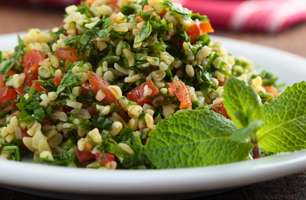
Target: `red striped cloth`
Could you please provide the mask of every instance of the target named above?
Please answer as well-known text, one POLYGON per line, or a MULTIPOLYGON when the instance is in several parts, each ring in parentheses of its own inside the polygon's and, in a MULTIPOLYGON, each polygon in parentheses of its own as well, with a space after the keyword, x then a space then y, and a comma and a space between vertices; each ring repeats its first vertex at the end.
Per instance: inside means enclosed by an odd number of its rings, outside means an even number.
POLYGON ((30 3, 43 5, 50 6, 65 6, 73 4, 77 4, 81 1, 79 0, 28 0, 30 3))
POLYGON ((174 0, 179 2, 188 8, 197 12, 208 15, 214 27, 227 30, 244 31, 273 32, 281 31, 300 23, 306 22, 306 0, 231 0, 174 0))

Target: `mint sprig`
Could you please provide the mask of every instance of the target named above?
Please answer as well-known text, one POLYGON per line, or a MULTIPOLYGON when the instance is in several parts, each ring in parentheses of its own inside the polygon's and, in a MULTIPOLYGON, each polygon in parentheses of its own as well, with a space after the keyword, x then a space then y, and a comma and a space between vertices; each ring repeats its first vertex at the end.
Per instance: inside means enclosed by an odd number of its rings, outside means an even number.
POLYGON ((306 82, 299 83, 287 88, 283 94, 282 94, 269 104, 262 105, 257 94, 246 83, 235 78, 231 78, 226 84, 224 92, 224 104, 227 111, 233 122, 207 109, 202 109, 179 112, 159 123, 154 131, 153 130, 145 147, 145 154, 155 168, 175 168, 186 167, 205 166, 229 163, 247 159, 253 148, 253 158, 259 158, 259 152, 258 145, 262 151, 269 153, 275 153, 302 150, 306 148, 306 82))
POLYGON ((229 115, 238 127, 244 127, 253 122, 259 120, 263 122, 263 126, 257 131, 256 135, 253 135, 253 143, 257 143, 262 151, 269 153, 276 153, 301 150, 306 148, 306 82, 297 83, 292 86, 287 88, 280 96, 275 98, 272 102, 264 105, 261 105, 258 99, 258 95, 248 86, 242 81, 232 77, 227 83, 224 90, 224 105, 229 115))

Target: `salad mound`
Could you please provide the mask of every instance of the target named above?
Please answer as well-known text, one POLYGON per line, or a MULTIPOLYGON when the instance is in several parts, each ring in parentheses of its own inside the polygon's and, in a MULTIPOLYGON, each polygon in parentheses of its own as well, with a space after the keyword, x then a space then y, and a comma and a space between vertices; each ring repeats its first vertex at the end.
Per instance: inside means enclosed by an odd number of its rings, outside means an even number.
MULTIPOLYGON (((14 51, 0 53, 0 147, 1 157, 13 160, 20 160, 25 156, 32 156, 35 162, 77 167, 114 169, 187 167, 226 163, 258 157, 260 152, 254 132, 262 127, 259 108, 263 104, 267 104, 279 95, 275 76, 267 72, 257 73, 253 71, 252 64, 244 58, 236 57, 228 53, 208 35, 213 29, 207 17, 193 12, 169 0, 86 0, 80 4, 67 7, 63 25, 49 32, 33 29, 19 39, 14 51), (248 106, 244 105, 243 100, 247 100, 248 106), (240 106, 235 106, 235 102, 240 102, 240 106)), ((266 149, 269 145, 269 141, 262 146, 266 149)), ((268 148, 268 153, 275 152, 268 148)), ((305 95, 303 88, 301 94, 305 95)))

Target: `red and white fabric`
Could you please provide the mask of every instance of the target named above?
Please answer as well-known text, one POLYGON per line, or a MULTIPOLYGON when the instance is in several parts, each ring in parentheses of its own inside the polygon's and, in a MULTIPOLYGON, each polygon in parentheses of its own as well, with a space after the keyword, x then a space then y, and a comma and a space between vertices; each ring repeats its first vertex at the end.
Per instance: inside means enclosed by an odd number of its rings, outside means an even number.
POLYGON ((244 31, 273 32, 281 31, 300 23, 306 22, 306 0, 176 0, 174 1, 179 2, 184 6, 199 13, 208 15, 214 27, 227 30, 244 31))

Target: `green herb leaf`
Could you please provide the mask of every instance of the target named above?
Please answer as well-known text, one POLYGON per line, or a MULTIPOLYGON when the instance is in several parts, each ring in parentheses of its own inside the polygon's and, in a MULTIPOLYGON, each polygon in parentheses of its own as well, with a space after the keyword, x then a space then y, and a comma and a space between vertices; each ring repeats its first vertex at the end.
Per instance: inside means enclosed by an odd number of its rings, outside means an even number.
POLYGON ((187 9, 183 7, 179 4, 174 3, 170 0, 166 0, 162 3, 172 11, 177 13, 181 15, 188 16, 191 14, 191 13, 192 12, 187 9))
POLYGON ((245 127, 253 120, 257 118, 260 114, 261 108, 261 104, 259 98, 252 88, 248 86, 242 81, 235 78, 231 78, 227 83, 224 88, 224 103, 226 110, 233 121, 237 127, 245 127))
POLYGON ((19 65, 21 61, 21 59, 24 53, 24 50, 25 46, 22 39, 18 36, 18 44, 15 48, 14 54, 11 59, 3 61, 4 62, 0 63, 0 74, 6 74, 10 69, 16 65, 19 65))
POLYGON ((47 115, 44 109, 40 104, 40 95, 35 90, 31 89, 29 89, 27 95, 28 93, 28 97, 26 98, 23 96, 20 97, 18 101, 17 106, 20 112, 19 116, 18 114, 18 119, 23 122, 29 123, 34 121, 35 120, 36 120, 41 122, 46 116, 47 115))
POLYGON ((105 130, 110 130, 112 125, 112 120, 108 119, 110 118, 106 118, 104 117, 100 116, 96 118, 91 119, 93 120, 92 121, 91 127, 94 128, 98 128, 100 131, 105 130))
POLYGON ((121 164, 123 168, 126 168, 131 169, 131 168, 135 169, 147 166, 149 163, 146 157, 144 150, 144 146, 142 143, 140 136, 134 136, 131 129, 125 129, 117 136, 116 141, 119 143, 124 143, 128 145, 133 149, 134 153, 135 154, 131 155, 124 151, 116 144, 111 142, 107 144, 106 151, 111 153, 115 155, 120 161, 121 164))
POLYGON ((260 147, 266 152, 271 153, 275 153, 300 150, 306 148, 306 82, 302 82, 287 88, 282 94, 269 104, 264 105, 263 110, 263 119, 264 125, 258 132, 257 137, 260 147))
POLYGON ((32 116, 39 121, 40 121, 46 117, 46 113, 44 109, 45 108, 39 107, 37 107, 34 111, 32 116))
POLYGON ((278 79, 275 75, 271 73, 266 71, 262 71, 259 75, 262 79, 263 83, 264 86, 275 85, 278 79))
POLYGON ((105 17, 107 18, 103 18, 101 21, 103 30, 104 29, 105 29, 109 28, 112 23, 112 21, 110 17, 105 17))
POLYGON ((144 40, 148 38, 152 32, 152 27, 149 21, 147 21, 140 31, 140 33, 136 35, 134 42, 134 48, 139 48, 144 40))
POLYGON ((145 147, 142 143, 141 137, 139 136, 135 136, 133 135, 126 143, 133 149, 134 153, 133 157, 128 158, 130 159, 125 159, 124 163, 123 161, 123 166, 126 168, 140 168, 145 166, 149 166, 149 162, 147 157, 145 153, 145 147))
POLYGON ((86 4, 82 4, 78 6, 78 11, 82 14, 86 15, 88 17, 92 17, 93 15, 93 14, 90 9, 89 6, 85 5, 86 4))
POLYGON ((97 52, 96 51, 96 46, 95 42, 94 42, 97 37, 106 39, 110 36, 110 32, 109 27, 111 24, 111 19, 108 17, 106 17, 101 19, 96 23, 94 27, 90 29, 86 29, 85 31, 78 35, 69 37, 64 40, 65 45, 69 45, 72 46, 77 49, 77 50, 79 54, 85 56, 83 57, 88 57, 92 56, 95 57, 97 52))
POLYGON ((110 31, 107 29, 103 29, 101 30, 97 33, 100 38, 104 38, 105 39, 109 37, 110 37, 110 31))
POLYGON ((0 51, 0 64, 3 60, 3 53, 4 52, 0 51))
POLYGON ((80 38, 80 36, 78 35, 76 36, 72 36, 65 39, 64 40, 64 44, 67 45, 75 45, 79 42, 80 38))
POLYGON ((209 20, 207 16, 205 15, 204 15, 197 13, 191 13, 190 16, 191 14, 191 19, 194 20, 199 19, 197 20, 204 21, 209 20))
POLYGON ((57 92, 58 94, 62 92, 67 88, 72 88, 70 87, 78 86, 80 83, 80 78, 77 76, 73 74, 71 70, 69 70, 64 76, 61 82, 61 83, 57 89, 57 92))
POLYGON ((31 115, 24 111, 23 111, 19 113, 18 117, 19 121, 27 123, 31 124, 30 123, 34 122, 34 119, 31 115))
POLYGON ((130 155, 126 152, 121 149, 118 145, 119 144, 113 143, 108 143, 107 148, 106 146, 106 151, 111 153, 115 155, 117 157, 120 162, 120 163, 124 161, 125 159, 129 159, 127 158, 132 156, 130 155))
POLYGON ((75 157, 75 152, 74 148, 71 148, 67 150, 64 150, 60 152, 59 153, 54 155, 54 161, 55 161, 57 165, 61 165, 72 166, 74 165, 74 162, 76 158, 75 157))
POLYGON ((11 160, 20 161, 21 161, 21 159, 20 148, 16 145, 7 145, 9 146, 4 146, 1 152, 3 154, 7 154, 10 158, 11 160))
POLYGON ((189 167, 215 165, 239 161, 246 159, 253 145, 246 143, 236 142, 229 137, 238 131, 231 122, 220 115, 206 109, 202 109, 200 110, 195 110, 179 112, 175 114, 171 117, 159 123, 154 131, 153 130, 146 146, 146 154, 148 158, 156 168, 170 168, 189 167))
POLYGON ((14 64, 13 60, 6 60, 2 62, 0 66, 0 74, 5 74, 12 68, 14 64))
POLYGON ((130 15, 134 13, 136 12, 134 11, 136 11, 134 7, 129 5, 125 5, 121 8, 121 12, 125 15, 130 15))

